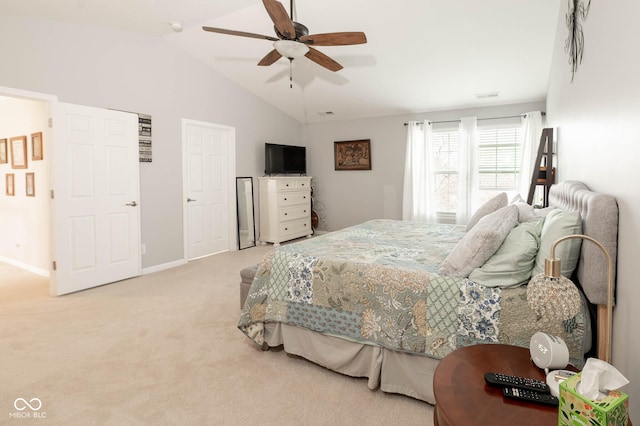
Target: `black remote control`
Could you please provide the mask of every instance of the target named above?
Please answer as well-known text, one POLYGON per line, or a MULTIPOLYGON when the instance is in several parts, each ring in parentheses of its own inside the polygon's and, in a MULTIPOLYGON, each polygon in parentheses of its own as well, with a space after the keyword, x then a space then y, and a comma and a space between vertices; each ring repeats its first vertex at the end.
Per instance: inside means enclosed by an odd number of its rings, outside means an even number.
POLYGON ((485 374, 485 380, 490 386, 505 387, 512 387, 546 393, 550 393, 550 389, 546 382, 534 379, 497 373, 490 372, 485 374))
POLYGON ((554 406, 558 406, 559 402, 558 398, 548 393, 537 392, 513 387, 504 387, 503 390, 503 395, 509 398, 526 402, 531 402, 549 405, 554 406))

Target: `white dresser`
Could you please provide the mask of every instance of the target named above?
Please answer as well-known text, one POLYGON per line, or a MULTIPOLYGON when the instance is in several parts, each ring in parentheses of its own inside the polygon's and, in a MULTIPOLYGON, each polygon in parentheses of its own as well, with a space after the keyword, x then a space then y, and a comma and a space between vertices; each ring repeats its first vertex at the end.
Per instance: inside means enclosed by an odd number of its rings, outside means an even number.
POLYGON ((311 224, 311 177, 299 177, 259 177, 260 225, 260 244, 270 242, 277 246, 282 242, 305 236, 311 236, 313 232, 311 224))

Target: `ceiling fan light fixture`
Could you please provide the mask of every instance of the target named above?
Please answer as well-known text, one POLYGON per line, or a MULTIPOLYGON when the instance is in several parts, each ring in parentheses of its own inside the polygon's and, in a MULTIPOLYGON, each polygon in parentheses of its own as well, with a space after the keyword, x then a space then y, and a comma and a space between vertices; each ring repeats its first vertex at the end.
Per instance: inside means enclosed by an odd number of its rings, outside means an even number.
POLYGON ((307 45, 291 40, 279 40, 274 42, 274 48, 283 56, 290 59, 295 59, 299 58, 303 56, 309 51, 309 47, 307 45))

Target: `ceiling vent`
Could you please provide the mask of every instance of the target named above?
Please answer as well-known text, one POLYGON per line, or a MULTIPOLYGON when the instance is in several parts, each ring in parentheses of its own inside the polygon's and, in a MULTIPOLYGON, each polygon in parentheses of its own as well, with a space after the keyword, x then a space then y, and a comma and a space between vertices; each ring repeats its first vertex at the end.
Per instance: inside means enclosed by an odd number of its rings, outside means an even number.
POLYGON ((476 94, 476 98, 480 99, 493 98, 497 97, 499 96, 499 92, 488 92, 486 93, 480 93, 476 94))

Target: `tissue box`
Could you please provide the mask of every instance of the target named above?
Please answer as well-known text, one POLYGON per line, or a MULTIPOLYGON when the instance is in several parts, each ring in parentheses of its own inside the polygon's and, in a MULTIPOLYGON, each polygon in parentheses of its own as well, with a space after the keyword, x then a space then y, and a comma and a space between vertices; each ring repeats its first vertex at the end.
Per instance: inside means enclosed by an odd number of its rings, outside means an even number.
POLYGON ((579 393, 576 389, 581 379, 581 372, 560 383, 559 401, 558 425, 567 426, 585 425, 594 426, 606 426, 610 425, 621 426, 627 426, 629 417, 628 414, 628 395, 618 391, 610 391, 608 396, 598 401, 594 401, 587 399, 579 393))

